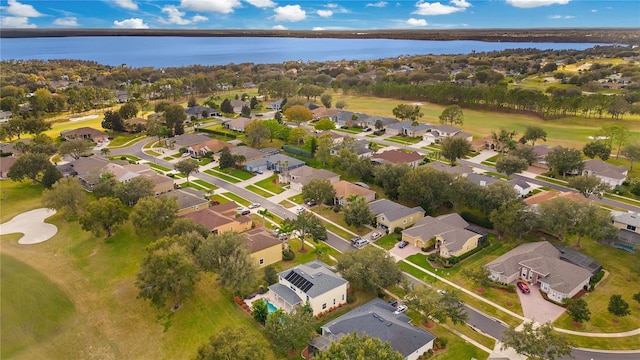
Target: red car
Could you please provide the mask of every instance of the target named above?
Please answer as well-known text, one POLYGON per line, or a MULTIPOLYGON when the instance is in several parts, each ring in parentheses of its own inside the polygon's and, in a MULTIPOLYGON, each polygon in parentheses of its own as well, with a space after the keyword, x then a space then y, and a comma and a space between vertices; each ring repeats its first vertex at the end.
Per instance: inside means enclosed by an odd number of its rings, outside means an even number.
POLYGON ((522 293, 526 294, 530 293, 530 290, 527 284, 523 282, 517 282, 517 286, 522 292, 522 293))

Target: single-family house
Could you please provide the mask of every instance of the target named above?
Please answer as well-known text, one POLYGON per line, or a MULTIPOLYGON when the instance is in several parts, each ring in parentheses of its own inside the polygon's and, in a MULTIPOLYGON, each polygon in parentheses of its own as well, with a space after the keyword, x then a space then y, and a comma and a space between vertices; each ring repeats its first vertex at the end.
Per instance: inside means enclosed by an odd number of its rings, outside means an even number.
POLYGON ((196 120, 204 118, 210 118, 214 116, 219 116, 222 114, 218 110, 208 107, 197 105, 192 107, 188 107, 184 110, 189 120, 196 120))
POLYGON ((385 129, 389 126, 393 124, 399 123, 399 120, 398 120, 394 118, 375 115, 372 115, 367 118, 366 119, 366 125, 371 128, 375 130, 378 130, 385 129), (377 124, 379 120, 379 125, 383 126, 382 127, 381 129, 376 128, 376 122, 377 124))
POLYGON ((18 159, 12 156, 7 156, 5 157, 0 157, 0 178, 4 179, 8 178, 8 174, 9 170, 14 163, 18 159))
POLYGON ((422 355, 432 349, 435 336, 421 328, 410 324, 411 318, 401 313, 395 313, 396 308, 378 297, 363 305, 321 326, 321 336, 315 338, 308 344, 309 354, 328 349, 332 342, 339 341, 343 336, 352 334, 356 332, 360 335, 365 334, 373 338, 377 338, 383 343, 388 343, 396 351, 402 354, 404 360, 416 360, 422 355))
POLYGON ((518 280, 524 280, 534 285, 547 294, 548 298, 560 304, 564 299, 573 297, 582 290, 588 287, 592 274, 590 270, 561 259, 563 253, 546 240, 541 242, 525 243, 515 248, 487 264, 483 267, 489 270, 491 279, 502 283, 508 284, 518 280))
POLYGON ((349 111, 340 111, 339 113, 329 118, 335 122, 337 127, 348 126, 350 127, 359 123, 359 119, 361 116, 366 117, 366 114, 357 113, 349 111))
POLYGON ((552 151, 562 147, 559 146, 541 145, 535 145, 533 149, 534 153, 536 157, 536 161, 531 165, 544 169, 548 169, 548 165, 546 161, 546 156, 552 151))
POLYGON ((114 175, 115 179, 121 182, 126 182, 137 177, 143 177, 149 179, 153 184, 153 189, 156 195, 168 192, 174 189, 174 179, 163 174, 160 174, 154 170, 147 164, 125 164, 123 165, 111 162, 105 165, 101 170, 100 175, 107 173, 110 173, 114 175))
POLYGON ((318 108, 311 110, 313 115, 313 119, 311 120, 319 120, 323 118, 327 118, 334 122, 337 122, 337 116, 341 111, 341 110, 329 108, 319 107, 318 108))
POLYGON ((607 184, 611 188, 622 185, 622 183, 626 180, 628 173, 628 169, 624 166, 618 166, 610 164, 598 159, 591 159, 584 162, 584 169, 581 175, 589 175, 598 177, 601 181, 601 182, 607 184))
POLYGON ((527 182, 523 180, 518 178, 513 179, 506 181, 517 191, 519 196, 521 197, 525 197, 533 190, 533 186, 527 182))
POLYGON ((197 144, 187 147, 187 152, 194 157, 199 157, 204 156, 208 153, 217 153, 226 147, 231 149, 234 145, 222 140, 216 139, 209 139, 205 141, 197 144))
POLYGON ((576 201, 593 201, 586 198, 578 192, 569 192, 547 191, 542 191, 524 199, 525 204, 532 207, 537 207, 541 203, 554 199, 558 197, 562 197, 570 199, 576 201))
POLYGON ((4 123, 10 121, 13 115, 13 114, 11 111, 0 111, 0 123, 4 123))
POLYGON ((452 166, 448 163, 444 163, 439 161, 431 161, 424 166, 428 167, 438 171, 441 171, 453 175, 454 177, 465 176, 474 172, 471 167, 463 164, 461 165, 452 166))
POLYGON ((176 136, 172 140, 176 148, 188 148, 195 145, 199 144, 204 143, 212 138, 202 133, 187 133, 189 134, 184 134, 176 136))
POLYGON ((377 226, 392 231, 398 227, 404 229, 415 224, 419 219, 423 218, 425 214, 425 210, 419 206, 412 208, 402 205, 387 199, 379 199, 369 203, 369 207, 376 219, 377 226))
POLYGON ((469 173, 466 177, 467 181, 479 186, 484 187, 496 182, 503 181, 499 178, 483 174, 469 173))
POLYGON ((624 249, 628 251, 633 251, 636 247, 640 246, 640 214, 636 213, 629 213, 625 212, 623 213, 617 213, 613 218, 613 225, 620 230, 614 240, 614 246, 624 249))
POLYGON ((279 111, 282 109, 282 104, 283 106, 284 99, 280 99, 269 103, 267 106, 267 108, 272 110, 279 111))
POLYGON ((305 165, 305 162, 283 154, 276 154, 270 155, 257 159, 251 161, 247 161, 244 165, 244 169, 251 172, 261 172, 265 170, 271 170, 277 172, 283 172, 292 170, 305 165))
POLYGON ((331 309, 347 303, 347 296, 348 282, 335 272, 326 264, 317 260, 312 261, 278 273, 278 283, 269 286, 269 290, 267 297, 272 304, 288 312, 292 311, 297 305, 303 305, 308 302, 313 310, 314 316, 331 309))
POLYGON ((60 132, 61 137, 65 140, 70 140, 79 138, 82 139, 87 139, 97 143, 99 142, 103 142, 108 140, 108 135, 106 132, 89 127, 80 127, 82 128, 64 130, 60 132))
POLYGON ((245 132, 246 130, 247 125, 253 121, 252 119, 243 117, 239 117, 228 121, 223 125, 230 130, 241 132, 245 132))
POLYGON ((170 196, 175 197, 178 205, 178 210, 176 214, 178 216, 182 216, 192 212, 208 208, 210 203, 210 202, 205 196, 204 192, 191 188, 185 188, 183 189, 178 189, 171 192, 170 196))
POLYGON ((263 158, 264 154, 258 150, 251 147, 245 146, 232 146, 234 147, 230 147, 230 153, 233 155, 244 156, 245 160, 246 161, 250 161, 263 158))
POLYGON ((250 255, 256 265, 261 268, 275 263, 282 260, 282 241, 280 240, 269 231, 263 227, 259 227, 247 231, 242 234, 250 251, 250 255))
POLYGON ((70 162, 66 164, 57 166, 61 173, 67 176, 77 176, 81 184, 87 191, 92 191, 94 186, 99 183, 101 176, 103 173, 103 168, 110 162, 104 158, 96 156, 91 156, 89 157, 81 157, 78 159, 70 162))
POLYGON ((246 102, 241 100, 231 100, 230 103, 233 108, 233 112, 236 113, 241 113, 244 106, 249 106, 251 105, 246 102))
POLYGON ((124 120, 124 126, 127 132, 134 133, 136 133, 141 132, 146 130, 147 120, 142 118, 141 118, 136 117, 124 120))
POLYGON ((153 113, 148 115, 147 118, 150 121, 159 121, 163 122, 164 120, 164 112, 155 112, 153 113))
POLYGON ((430 124, 410 121, 404 121, 391 124, 386 126, 386 134, 393 135, 402 135, 410 137, 417 137, 422 136, 426 134, 434 127, 430 124))
POLYGON ((216 234, 230 232, 232 231, 240 233, 251 229, 252 223, 251 217, 244 215, 237 217, 236 216, 238 205, 234 201, 191 212, 183 216, 185 218, 191 219, 197 224, 203 225, 213 233, 216 234))
POLYGON ((437 126, 432 126, 429 132, 423 135, 423 140, 429 143, 435 143, 439 142, 444 139, 450 137, 458 137, 463 138, 470 142, 473 140, 473 136, 471 134, 467 133, 456 127, 448 125, 439 125, 437 126))
POLYGON ((460 256, 476 248, 486 239, 486 235, 480 234, 467 229, 470 225, 457 212, 436 217, 427 216, 419 219, 412 227, 402 231, 402 239, 420 248, 427 247, 434 245, 441 257, 446 258, 454 256, 460 256))
POLYGON ((335 156, 339 154, 342 149, 345 148, 351 152, 356 154, 360 158, 368 157, 369 158, 374 155, 373 149, 372 151, 369 146, 369 142, 365 139, 354 139, 347 136, 343 136, 342 139, 350 139, 347 141, 342 141, 336 145, 331 149, 331 154, 335 156))
POLYGON ((325 169, 316 169, 305 165, 286 172, 281 172, 278 176, 280 183, 290 183, 290 189, 301 192, 303 187, 313 179, 327 179, 332 184, 338 182, 340 179, 340 175, 325 169))
POLYGON ((355 184, 344 180, 336 182, 332 184, 336 194, 335 203, 343 206, 347 204, 347 202, 352 195, 359 196, 364 198, 366 202, 370 202, 375 200, 376 196, 376 192, 374 191, 355 184))
POLYGON ((407 152, 396 149, 389 150, 379 153, 373 154, 371 157, 371 161, 378 164, 390 163, 397 164, 404 164, 408 165, 413 168, 415 168, 423 161, 423 157, 417 151, 407 152))

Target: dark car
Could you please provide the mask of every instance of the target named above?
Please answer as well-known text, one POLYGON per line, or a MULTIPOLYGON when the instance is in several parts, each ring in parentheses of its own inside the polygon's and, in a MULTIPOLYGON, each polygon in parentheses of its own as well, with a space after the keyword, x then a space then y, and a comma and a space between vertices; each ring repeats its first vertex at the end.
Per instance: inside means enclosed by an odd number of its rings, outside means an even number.
POLYGON ((390 301, 389 299, 389 304, 394 307, 397 307, 398 303, 399 302, 395 299, 391 299, 390 301))
POLYGON ((241 212, 241 215, 248 215, 252 212, 249 210, 245 210, 241 212))
POLYGON ((398 243, 398 247, 401 248, 403 248, 407 246, 408 244, 408 242, 406 241, 402 241, 398 243))
POLYGON ((530 290, 527 284, 523 282, 517 282, 517 286, 522 292, 522 293, 526 294, 530 293, 530 290))

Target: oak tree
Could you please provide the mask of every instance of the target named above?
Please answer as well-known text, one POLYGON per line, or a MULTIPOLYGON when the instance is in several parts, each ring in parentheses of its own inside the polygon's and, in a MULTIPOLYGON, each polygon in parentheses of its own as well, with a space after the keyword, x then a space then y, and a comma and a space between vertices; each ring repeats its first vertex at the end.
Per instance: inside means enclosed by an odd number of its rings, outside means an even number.
POLYGON ((368 335, 366 333, 361 336, 354 332, 353 334, 348 334, 342 337, 336 342, 332 342, 328 349, 320 351, 314 355, 314 359, 319 360, 350 359, 350 360, 363 359, 372 359, 401 360, 404 358, 402 354, 392 348, 389 342, 383 342, 379 339, 368 335))
POLYGON ((346 204, 343 209, 344 217, 346 224, 350 226, 354 226, 358 229, 361 229, 364 225, 368 225, 372 223, 374 219, 374 215, 370 209, 365 198, 361 196, 355 196, 348 199, 346 204))
POLYGON ((166 194, 158 197, 154 196, 145 197, 139 200, 132 210, 130 216, 131 220, 135 227, 137 233, 141 233, 148 232, 154 234, 165 233, 163 232, 172 226, 176 217, 176 213, 179 209, 176 199, 176 197, 168 197, 166 194))
POLYGON ((522 326, 522 330, 518 331, 512 328, 505 329, 501 341, 501 349, 513 348, 517 353, 528 357, 535 360, 554 360, 562 358, 571 354, 572 343, 563 335, 554 331, 550 324, 543 324, 538 327, 534 327, 534 322, 525 322, 522 326))
POLYGON ((450 162, 451 166, 454 166, 457 159, 461 158, 468 154, 471 150, 471 145, 467 139, 459 137, 448 137, 441 141, 441 155, 445 158, 450 162))
POLYGON ((462 125, 464 121, 463 111, 459 105, 452 105, 445 108, 439 117, 440 123, 443 124, 453 125, 455 124, 462 125))
POLYGON ((227 360, 231 359, 238 360, 247 360, 262 359, 266 357, 265 348, 266 344, 252 336, 247 336, 247 332, 240 328, 236 328, 224 327, 211 336, 207 342, 199 347, 194 360, 227 360))
POLYGON ((496 161, 495 167, 498 172, 505 173, 508 179, 513 173, 519 173, 525 170, 529 167, 527 160, 521 158, 516 156, 510 155, 502 156, 496 161))
POLYGON ((175 163, 174 168, 176 170, 187 177, 187 184, 189 181, 189 175, 194 172, 197 172, 199 168, 199 163, 198 161, 194 159, 189 158, 175 163))
POLYGON ((88 201, 88 197, 86 192, 76 177, 67 177, 59 180, 53 184, 52 188, 44 191, 42 195, 42 203, 46 207, 66 212, 70 216, 75 216, 79 214, 83 207, 88 201))
POLYGON ((534 125, 530 125, 526 127, 526 129, 523 138, 526 141, 531 141, 531 145, 535 147, 535 142, 540 139, 541 139, 546 142, 547 137, 547 133, 542 127, 534 125))
POLYGON ((353 250, 345 252, 339 259, 336 266, 338 271, 355 289, 368 290, 374 290, 387 287, 397 283, 402 279, 402 273, 394 259, 384 251, 371 246, 367 246, 360 250, 353 250))
POLYGON ((89 203, 85 207, 85 213, 79 218, 79 222, 83 230, 92 232, 97 237, 106 232, 107 237, 111 237, 116 228, 127 220, 128 214, 123 204, 117 199, 108 197, 105 197, 89 203))
POLYGON ((332 204, 334 199, 336 195, 334 187, 328 179, 324 179, 314 178, 304 185, 302 189, 302 196, 305 201, 315 201, 321 205, 328 204, 332 204))

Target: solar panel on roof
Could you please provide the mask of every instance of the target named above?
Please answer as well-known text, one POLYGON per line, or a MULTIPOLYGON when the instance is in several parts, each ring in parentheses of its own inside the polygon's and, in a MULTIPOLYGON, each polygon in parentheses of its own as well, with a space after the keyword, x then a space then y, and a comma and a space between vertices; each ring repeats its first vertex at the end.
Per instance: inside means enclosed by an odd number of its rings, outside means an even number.
POLYGON ((292 271, 284 278, 288 281, 301 290, 306 293, 312 286, 313 288, 313 283, 310 282, 297 273, 293 271, 292 271))

